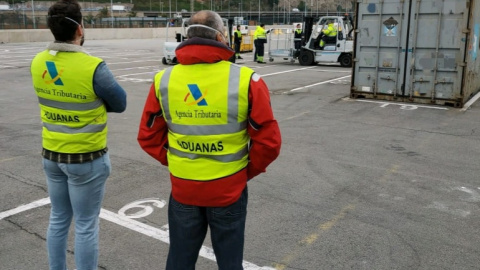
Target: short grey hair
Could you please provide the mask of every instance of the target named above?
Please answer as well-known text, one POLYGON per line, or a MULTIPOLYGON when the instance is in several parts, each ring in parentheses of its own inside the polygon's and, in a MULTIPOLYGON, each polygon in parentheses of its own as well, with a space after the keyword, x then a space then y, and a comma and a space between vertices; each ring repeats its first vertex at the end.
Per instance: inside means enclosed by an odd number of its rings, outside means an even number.
MULTIPOLYGON (((224 28, 223 20, 218 13, 208 10, 202 10, 193 15, 189 20, 188 25, 201 24, 212 28, 217 30, 223 34, 225 29, 224 28)), ((187 32, 187 38, 198 37, 209 39, 216 40, 217 32, 203 27, 190 27, 187 32)))

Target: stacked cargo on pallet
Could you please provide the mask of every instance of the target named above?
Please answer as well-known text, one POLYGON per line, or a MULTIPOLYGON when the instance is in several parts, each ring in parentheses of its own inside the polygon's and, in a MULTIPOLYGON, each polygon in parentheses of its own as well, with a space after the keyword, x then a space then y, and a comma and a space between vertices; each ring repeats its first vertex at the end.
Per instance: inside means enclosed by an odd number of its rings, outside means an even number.
POLYGON ((480 46, 479 38, 480 32, 480 0, 357 0, 355 16, 354 59, 351 89, 351 97, 401 101, 405 102, 424 103, 460 107, 479 91, 480 85, 480 61, 478 53, 480 46))

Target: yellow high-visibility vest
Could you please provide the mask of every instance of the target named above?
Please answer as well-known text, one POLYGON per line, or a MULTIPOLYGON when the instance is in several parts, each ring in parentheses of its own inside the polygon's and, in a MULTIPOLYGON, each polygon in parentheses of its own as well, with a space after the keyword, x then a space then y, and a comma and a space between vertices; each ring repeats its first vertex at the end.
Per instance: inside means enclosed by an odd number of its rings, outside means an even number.
POLYGON ((43 148, 57 153, 89 153, 104 149, 107 143, 107 113, 103 102, 95 93, 93 87, 93 76, 97 67, 103 60, 81 52, 56 52, 51 54, 48 49, 36 55, 31 64, 31 71, 34 89, 38 97, 41 117, 43 124, 42 134, 43 140, 43 148))
POLYGON ((169 149, 167 154, 169 169, 173 176, 185 179, 201 181, 208 181, 234 174, 247 166, 248 160, 248 143, 250 138, 247 132, 248 96, 249 82, 254 70, 233 64, 227 61, 222 61, 212 64, 178 65, 160 72, 155 77, 155 89, 163 111, 163 116, 167 123, 169 131, 168 136, 169 149))
POLYGON ((237 37, 241 40, 242 36, 242 34, 240 30, 237 30, 233 33, 235 33, 237 37))
POLYGON ((337 36, 337 32, 336 29, 333 24, 329 24, 327 28, 328 29, 323 30, 324 34, 329 37, 333 37, 337 36))
POLYGON ((254 34, 254 40, 257 39, 267 39, 266 34, 266 30, 259 26, 258 25, 254 34))

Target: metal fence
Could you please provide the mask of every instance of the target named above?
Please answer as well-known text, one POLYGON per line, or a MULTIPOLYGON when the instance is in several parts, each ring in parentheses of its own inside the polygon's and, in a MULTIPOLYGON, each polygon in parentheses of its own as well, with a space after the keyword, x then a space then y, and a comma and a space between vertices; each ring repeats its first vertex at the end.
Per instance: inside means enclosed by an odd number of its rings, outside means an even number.
MULTIPOLYGON (((165 27, 169 19, 164 17, 119 17, 97 18, 95 17, 91 18, 87 17, 83 17, 84 28, 137 28, 160 27, 165 27)), ((31 17, 25 15, 21 13, 11 13, 9 14, 0 14, 0 29, 48 29, 47 22, 47 16, 35 16, 35 20, 31 17)), ((180 20, 173 20, 172 23, 176 26, 180 26, 180 20)))
MULTIPOLYGON (((83 19, 85 28, 137 28, 160 27, 165 27, 168 21, 173 20, 174 26, 181 26, 181 18, 170 19, 166 17, 109 17, 101 18, 84 15, 83 19)), ((16 10, 12 12, 0 12, 0 29, 47 29, 47 15, 36 15, 34 18, 21 10, 16 10)), ((302 13, 289 14, 288 17, 283 17, 281 13, 268 13, 263 15, 262 13, 261 22, 270 25, 290 25, 304 20, 304 14, 302 13)), ((308 16, 317 17, 325 15, 342 15, 344 14, 336 13, 321 12, 317 13, 307 14, 308 16)), ((256 23, 259 18, 252 16, 250 17, 245 17, 249 23, 251 25, 256 23)))

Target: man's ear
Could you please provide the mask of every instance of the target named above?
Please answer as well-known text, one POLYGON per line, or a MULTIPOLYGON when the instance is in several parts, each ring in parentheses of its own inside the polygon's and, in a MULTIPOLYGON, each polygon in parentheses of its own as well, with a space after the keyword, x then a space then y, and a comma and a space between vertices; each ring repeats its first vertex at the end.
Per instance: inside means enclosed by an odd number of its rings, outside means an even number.
POLYGON ((221 42, 223 42, 224 41, 222 35, 219 33, 217 33, 216 36, 216 41, 221 42))
POLYGON ((82 25, 78 25, 77 28, 76 32, 77 36, 81 37, 82 36, 84 35, 84 29, 80 26, 82 25))

